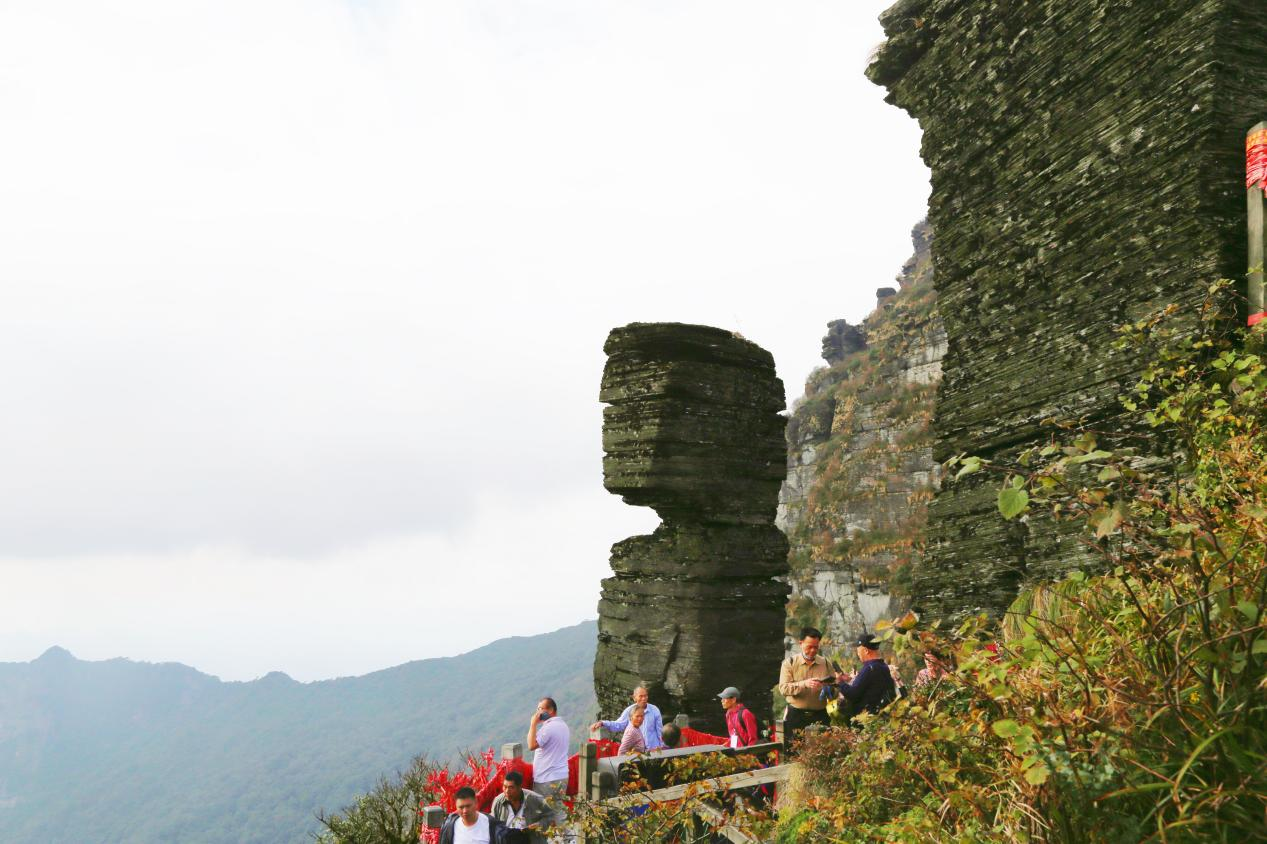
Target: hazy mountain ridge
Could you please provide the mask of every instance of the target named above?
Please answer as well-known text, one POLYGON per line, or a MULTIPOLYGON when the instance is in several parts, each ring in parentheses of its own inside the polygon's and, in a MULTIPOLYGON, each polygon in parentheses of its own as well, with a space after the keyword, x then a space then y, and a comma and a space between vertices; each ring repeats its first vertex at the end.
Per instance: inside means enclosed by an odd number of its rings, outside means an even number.
POLYGON ((86 663, 55 647, 30 663, 0 663, 0 839, 11 844, 73 842, 304 842, 317 808, 337 808, 368 788, 379 774, 403 765, 420 752, 440 758, 521 738, 536 698, 552 693, 576 735, 595 710, 591 672, 597 631, 591 621, 548 634, 500 640, 462 656, 416 661, 362 676, 300 684, 278 671, 250 682, 225 682, 178 663, 149 664, 120 659, 86 663))

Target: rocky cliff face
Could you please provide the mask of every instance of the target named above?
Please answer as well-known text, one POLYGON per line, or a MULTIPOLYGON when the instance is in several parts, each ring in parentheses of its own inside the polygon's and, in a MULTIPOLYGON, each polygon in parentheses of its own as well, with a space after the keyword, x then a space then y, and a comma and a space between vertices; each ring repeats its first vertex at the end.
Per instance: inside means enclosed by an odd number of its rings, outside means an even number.
POLYGON ((676 324, 634 324, 611 331, 605 347, 608 357, 599 398, 604 402, 604 485, 630 504, 653 507, 664 521, 652 535, 629 538, 613 546, 611 564, 615 576, 603 581, 594 676, 601 711, 620 712, 634 687, 642 684, 665 714, 687 713, 696 727, 714 732, 725 731, 716 693, 730 685, 740 687, 754 712, 771 711, 771 667, 779 663, 786 598, 787 542, 773 522, 785 463, 783 387, 769 353, 732 333, 715 328, 676 324))
POLYGON ((899 289, 881 288, 876 311, 859 327, 840 321, 829 323, 822 354, 828 366, 812 374, 788 424, 788 475, 780 494, 778 523, 789 538, 792 597, 789 607, 788 634, 793 638, 801 625, 812 624, 840 643, 902 607, 908 597, 910 569, 921 558, 927 505, 938 481, 938 468, 932 457, 930 423, 946 338, 936 313, 927 225, 921 224, 912 232, 915 253, 898 277, 899 289))
MULTIPOLYGON (((1240 276, 1245 270, 1243 138, 1267 102, 1267 20, 1260 0, 1012 0, 902 0, 881 17, 889 38, 867 73, 924 127, 923 156, 932 171, 931 222, 938 235, 933 247, 938 303, 949 341, 936 413, 934 457, 940 460, 961 452, 1002 459, 1046 437, 1043 420, 1082 418, 1111 430, 1117 396, 1142 362, 1112 349, 1115 327, 1172 303, 1193 310, 1214 278, 1240 276)), ((1001 613, 1023 582, 1048 579, 1089 559, 1076 538, 1040 516, 1008 524, 996 515, 994 483, 975 478, 943 488, 931 505, 927 556, 913 571, 912 589, 917 606, 952 619, 980 609, 1001 613)))

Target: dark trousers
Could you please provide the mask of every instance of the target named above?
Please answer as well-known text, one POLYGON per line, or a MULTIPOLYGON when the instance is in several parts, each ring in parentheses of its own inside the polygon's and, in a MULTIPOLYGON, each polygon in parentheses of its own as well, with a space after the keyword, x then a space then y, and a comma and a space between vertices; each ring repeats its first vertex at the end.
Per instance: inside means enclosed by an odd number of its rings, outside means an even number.
POLYGON ((805 728, 813 724, 830 725, 830 719, 825 710, 804 710, 788 705, 784 719, 784 746, 786 751, 791 751, 794 741, 799 739, 805 728))

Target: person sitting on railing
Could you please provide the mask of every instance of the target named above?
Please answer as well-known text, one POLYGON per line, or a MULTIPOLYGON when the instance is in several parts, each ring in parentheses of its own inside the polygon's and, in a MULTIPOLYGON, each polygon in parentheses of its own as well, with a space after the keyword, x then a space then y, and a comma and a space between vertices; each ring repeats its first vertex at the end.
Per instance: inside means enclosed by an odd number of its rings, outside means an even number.
POLYGON ((500 821, 486 814, 479 812, 475 790, 470 787, 461 787, 455 794, 456 811, 447 818, 440 832, 439 844, 494 844, 498 840, 497 835, 502 825, 500 821))
POLYGON ((543 796, 534 791, 523 788, 523 774, 512 769, 504 774, 502 793, 495 798, 491 807, 491 816, 502 823, 509 831, 499 844, 545 844, 546 839, 541 830, 552 825, 553 813, 543 796))
POLYGON ((733 748, 747 747, 756 744, 760 738, 756 719, 753 713, 744 706, 740 699, 740 691, 732 686, 723 690, 718 696, 724 709, 729 736, 729 745, 733 748))
POLYGON ((646 717, 646 706, 635 706, 629 717, 629 723, 622 737, 618 751, 618 755, 623 755, 631 753, 647 753, 647 746, 642 730, 646 717))
POLYGON ((663 726, 661 711, 653 704, 649 703, 649 694, 646 686, 638 686, 632 693, 633 703, 623 711, 619 719, 612 721, 599 720, 590 726, 591 731, 602 728, 619 735, 623 735, 629 724, 631 714, 635 707, 643 705, 646 714, 642 729, 646 751, 656 750, 664 746, 661 734, 663 726))

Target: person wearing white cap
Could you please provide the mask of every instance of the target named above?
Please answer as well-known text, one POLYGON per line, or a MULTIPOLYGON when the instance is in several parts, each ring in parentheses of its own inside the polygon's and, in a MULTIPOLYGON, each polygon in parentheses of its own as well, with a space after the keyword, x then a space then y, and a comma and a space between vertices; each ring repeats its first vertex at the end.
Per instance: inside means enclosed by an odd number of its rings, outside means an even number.
POLYGON ((741 695, 736 687, 730 686, 717 695, 725 712, 730 744, 732 748, 747 747, 756 744, 759 737, 756 719, 752 712, 746 708, 740 699, 741 695))

